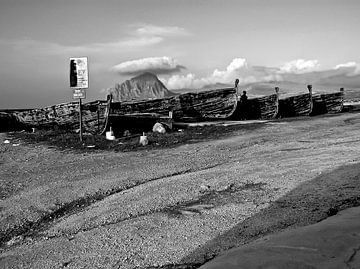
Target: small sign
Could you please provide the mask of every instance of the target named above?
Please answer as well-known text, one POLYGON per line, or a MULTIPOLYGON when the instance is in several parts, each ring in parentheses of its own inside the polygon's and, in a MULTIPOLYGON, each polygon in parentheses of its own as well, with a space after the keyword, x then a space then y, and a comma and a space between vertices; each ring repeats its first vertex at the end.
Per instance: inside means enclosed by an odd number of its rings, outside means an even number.
POLYGON ((86 93, 85 89, 73 89, 73 98, 76 99, 85 99, 86 97, 86 93))
POLYGON ((82 88, 83 89, 88 88, 88 72, 87 57, 82 57, 78 58, 70 58, 70 87, 73 88, 78 89, 82 88))

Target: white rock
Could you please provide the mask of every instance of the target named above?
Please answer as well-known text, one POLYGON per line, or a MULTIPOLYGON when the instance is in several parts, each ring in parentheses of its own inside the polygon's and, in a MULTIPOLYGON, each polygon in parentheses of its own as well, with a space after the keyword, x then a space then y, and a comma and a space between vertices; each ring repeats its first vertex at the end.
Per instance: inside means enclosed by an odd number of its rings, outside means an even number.
POLYGON ((23 237, 21 236, 16 236, 14 237, 9 241, 5 244, 8 246, 12 246, 12 245, 20 243, 23 239, 23 237))
POLYGON ((162 124, 160 123, 155 123, 155 125, 153 127, 152 131, 155 132, 162 133, 162 134, 166 132, 166 131, 162 124))

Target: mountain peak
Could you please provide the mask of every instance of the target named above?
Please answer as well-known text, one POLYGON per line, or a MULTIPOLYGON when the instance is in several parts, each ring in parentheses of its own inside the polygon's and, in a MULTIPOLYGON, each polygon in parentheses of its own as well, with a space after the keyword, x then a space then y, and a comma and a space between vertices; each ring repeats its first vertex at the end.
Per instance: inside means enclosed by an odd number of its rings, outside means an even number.
POLYGON ((144 73, 143 73, 133 78, 130 79, 132 80, 158 80, 157 76, 154 74, 150 72, 146 72, 144 73))
POLYGON ((114 101, 116 102, 126 101, 145 100, 162 98, 176 95, 176 94, 168 90, 165 86, 157 77, 157 76, 149 72, 145 72, 120 84, 116 84, 114 88, 111 88, 109 92, 112 96, 114 101))

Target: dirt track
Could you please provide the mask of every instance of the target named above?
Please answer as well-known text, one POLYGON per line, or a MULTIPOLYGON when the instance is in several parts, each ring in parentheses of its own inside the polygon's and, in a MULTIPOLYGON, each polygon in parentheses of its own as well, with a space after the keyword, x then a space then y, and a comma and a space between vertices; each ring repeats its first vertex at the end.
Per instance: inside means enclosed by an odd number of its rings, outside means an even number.
POLYGON ((1 190, 0 233, 3 243, 0 255, 0 265, 10 268, 148 268, 159 267, 190 268, 195 267, 226 249, 251 241, 263 235, 290 228, 316 222, 347 207, 360 204, 360 116, 356 114, 341 114, 334 116, 318 117, 288 120, 260 124, 250 130, 241 128, 228 138, 184 145, 170 149, 120 153, 111 152, 83 153, 64 152, 41 145, 18 145, 0 143, 0 170, 1 190))

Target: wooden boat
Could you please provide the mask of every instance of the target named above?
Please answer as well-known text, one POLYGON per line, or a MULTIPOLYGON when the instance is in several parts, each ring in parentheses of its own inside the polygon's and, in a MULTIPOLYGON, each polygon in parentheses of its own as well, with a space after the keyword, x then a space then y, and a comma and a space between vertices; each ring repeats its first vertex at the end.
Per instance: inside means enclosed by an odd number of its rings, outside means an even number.
POLYGON ((183 114, 181 120, 185 121, 192 120, 210 120, 227 119, 235 112, 237 105, 237 97, 235 88, 226 88, 224 89, 220 89, 201 92, 195 93, 186 93, 179 96, 182 113, 183 114))
POLYGON ((168 115, 171 110, 173 113, 174 117, 181 117, 182 115, 180 101, 177 95, 173 97, 163 98, 159 99, 147 100, 127 102, 112 102, 110 108, 110 116, 123 115, 133 114, 135 115, 141 113, 153 113, 161 115, 168 115))
POLYGON ((332 93, 316 94, 312 96, 313 105, 313 109, 311 115, 316 115, 330 113, 338 113, 342 111, 343 110, 344 94, 344 90, 342 87, 339 92, 332 93))
POLYGON ((178 121, 224 119, 229 117, 234 113, 237 104, 236 89, 234 88, 227 88, 223 89, 213 90, 195 93, 187 93, 172 97, 166 98, 133 102, 115 102, 111 104, 110 112, 111 116, 120 115, 142 113, 154 113, 166 116, 171 112, 174 120, 178 121))
POLYGON ((312 111, 313 106, 312 99, 312 87, 313 86, 309 85, 308 86, 309 93, 293 96, 282 99, 279 100, 279 110, 278 117, 284 117, 305 116, 309 116, 312 111))
MULTIPOLYGON (((47 128, 56 126, 66 128, 71 130, 75 130, 79 128, 79 102, 70 102, 68 103, 59 104, 42 108, 23 111, 15 111, 11 113, 19 123, 26 127, 47 128)), ((107 126, 110 103, 111 103, 111 97, 106 101, 95 101, 83 104, 82 107, 82 120, 84 132, 95 134, 101 134, 105 132, 107 126)))
POLYGON ((258 119, 270 119, 275 118, 278 113, 279 103, 278 87, 277 89, 277 93, 267 96, 252 98, 249 99, 245 102, 238 101, 237 107, 236 111, 232 115, 231 119, 235 120, 258 119))

